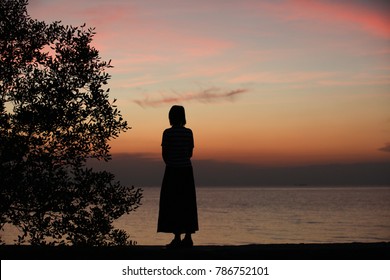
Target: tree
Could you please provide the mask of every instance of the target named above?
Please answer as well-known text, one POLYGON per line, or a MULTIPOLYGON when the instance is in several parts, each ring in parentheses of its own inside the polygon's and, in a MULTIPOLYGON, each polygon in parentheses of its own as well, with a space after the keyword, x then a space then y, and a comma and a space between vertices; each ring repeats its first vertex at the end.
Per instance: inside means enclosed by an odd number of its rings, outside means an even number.
POLYGON ((115 182, 113 174, 106 172, 95 172, 85 166, 88 158, 107 160, 111 159, 108 142, 130 128, 113 101, 109 100, 109 89, 104 88, 111 76, 105 70, 112 67, 110 62, 102 61, 98 51, 91 44, 95 32, 93 28, 65 26, 59 22, 47 23, 32 19, 27 12, 28 0, 0 0, 0 188, 0 229, 6 224, 12 224, 23 232, 18 238, 18 243, 28 242, 32 244, 65 244, 78 245, 83 244, 96 245, 129 244, 129 235, 122 230, 115 229, 112 224, 114 220, 138 207, 142 196, 142 189, 122 186, 119 182, 115 182))

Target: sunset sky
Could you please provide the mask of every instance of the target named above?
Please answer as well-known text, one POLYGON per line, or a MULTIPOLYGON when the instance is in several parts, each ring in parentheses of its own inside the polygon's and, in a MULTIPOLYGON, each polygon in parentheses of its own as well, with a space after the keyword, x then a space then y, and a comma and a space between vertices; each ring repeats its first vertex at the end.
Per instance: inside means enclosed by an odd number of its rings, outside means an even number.
POLYGON ((86 23, 88 27, 96 27, 95 45, 104 60, 112 60, 111 78, 109 85, 112 98, 117 98, 119 108, 132 128, 112 143, 112 153, 136 154, 160 159, 162 131, 169 126, 168 111, 172 104, 181 104, 186 108, 187 126, 193 130, 195 139, 194 158, 270 166, 390 161, 390 1, 270 0, 137 0, 30 0, 28 11, 31 17, 48 22, 59 20, 64 24, 77 26, 86 23))

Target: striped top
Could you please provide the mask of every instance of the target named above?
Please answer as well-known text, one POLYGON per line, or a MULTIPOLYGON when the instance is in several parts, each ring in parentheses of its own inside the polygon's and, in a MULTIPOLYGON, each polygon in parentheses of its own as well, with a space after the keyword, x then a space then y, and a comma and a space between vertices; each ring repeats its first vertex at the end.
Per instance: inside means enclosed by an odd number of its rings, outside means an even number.
POLYGON ((177 167, 191 166, 191 162, 190 158, 192 157, 192 151, 194 147, 193 133, 190 129, 183 127, 171 127, 164 131, 162 140, 163 158, 167 166, 179 166, 177 167))

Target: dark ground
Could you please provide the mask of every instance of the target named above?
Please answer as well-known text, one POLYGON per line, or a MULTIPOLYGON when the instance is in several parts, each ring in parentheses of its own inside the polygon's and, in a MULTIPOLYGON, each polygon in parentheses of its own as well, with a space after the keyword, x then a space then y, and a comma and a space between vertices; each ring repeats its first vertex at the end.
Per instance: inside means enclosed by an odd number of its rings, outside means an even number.
POLYGON ((233 246, 195 246, 189 249, 167 249, 162 246, 142 246, 120 247, 87 247, 65 246, 22 246, 6 245, 0 246, 0 255, 2 260, 28 260, 32 259, 47 260, 56 259, 87 260, 129 260, 133 259, 142 260, 176 259, 185 260, 223 260, 227 259, 238 260, 246 259, 267 260, 287 260, 291 259, 298 260, 373 260, 390 260, 390 242, 384 242, 382 243, 349 243, 327 244, 268 244, 233 246))

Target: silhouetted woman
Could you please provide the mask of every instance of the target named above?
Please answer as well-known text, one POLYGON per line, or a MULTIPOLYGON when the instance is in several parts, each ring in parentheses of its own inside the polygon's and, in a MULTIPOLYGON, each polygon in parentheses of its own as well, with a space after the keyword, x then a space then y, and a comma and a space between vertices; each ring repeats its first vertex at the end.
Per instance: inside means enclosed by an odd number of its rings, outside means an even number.
POLYGON ((193 172, 191 161, 194 145, 192 130, 185 127, 186 121, 184 107, 175 105, 169 110, 169 119, 171 127, 167 129, 163 132, 162 143, 162 156, 166 166, 160 194, 160 200, 157 232, 174 233, 174 239, 167 246, 168 248, 183 247, 192 247, 193 245, 191 234, 198 230, 198 224, 196 196, 193 172), (181 234, 185 233, 185 237, 181 241, 181 234))

